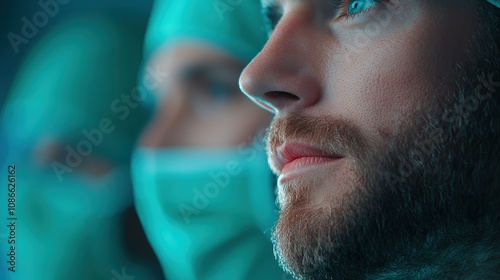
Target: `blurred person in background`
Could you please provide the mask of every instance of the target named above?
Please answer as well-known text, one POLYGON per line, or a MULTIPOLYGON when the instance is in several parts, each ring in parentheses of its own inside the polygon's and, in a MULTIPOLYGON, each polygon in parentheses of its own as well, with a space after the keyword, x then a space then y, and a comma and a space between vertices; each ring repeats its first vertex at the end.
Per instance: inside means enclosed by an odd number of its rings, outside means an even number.
MULTIPOLYGON (((9 148, 9 164, 17 165, 16 212, 17 219, 16 257, 16 273, 9 273, 12 279, 62 280, 69 279, 120 279, 133 276, 139 279, 161 279, 150 261, 132 254, 126 243, 124 213, 133 201, 129 168, 131 151, 138 133, 148 116, 148 111, 128 99, 136 84, 136 78, 142 56, 142 46, 145 23, 116 13, 102 12, 88 12, 61 21, 49 31, 33 46, 19 70, 10 92, 2 118, 9 148)), ((132 229, 134 236, 140 236, 141 227, 132 229)))
POLYGON ((143 87, 151 92, 155 99, 153 103, 155 113, 142 135, 132 161, 132 170, 137 211, 150 241, 162 265, 165 275, 169 279, 283 279, 285 275, 274 258, 270 238, 263 233, 269 233, 275 218, 273 187, 275 183, 267 163, 262 137, 272 116, 248 101, 238 88, 238 78, 245 65, 255 56, 266 41, 266 34, 261 29, 263 25, 258 1, 240 1, 236 4, 207 1, 170 1, 160 0, 155 3, 145 40, 145 66, 141 80, 143 87))

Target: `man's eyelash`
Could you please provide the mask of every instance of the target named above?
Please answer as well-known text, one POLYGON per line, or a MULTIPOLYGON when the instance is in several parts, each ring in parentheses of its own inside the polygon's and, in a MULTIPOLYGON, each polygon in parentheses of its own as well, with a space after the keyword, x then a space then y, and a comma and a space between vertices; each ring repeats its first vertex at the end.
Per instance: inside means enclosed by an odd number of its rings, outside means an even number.
POLYGON ((344 13, 344 6, 348 4, 347 2, 351 0, 329 0, 330 3, 332 7, 332 14, 336 16, 337 19, 339 12, 342 16, 344 13))
POLYGON ((347 21, 352 19, 356 17, 356 16, 360 16, 371 11, 372 9, 377 7, 381 2, 380 0, 379 3, 360 12, 352 14, 344 13, 340 14, 337 18, 340 20, 345 20, 347 21))
POLYGON ((376 4, 360 12, 352 14, 348 14, 348 13, 344 11, 343 6, 344 8, 346 4, 347 5, 350 0, 331 0, 329 1, 333 2, 336 7, 335 14, 340 13, 336 18, 335 20, 345 20, 347 21, 370 11, 371 9, 376 7, 384 1, 385 0, 373 0, 377 3, 376 4))
MULTIPOLYGON (((276 26, 281 18, 283 13, 282 7, 274 3, 271 3, 263 7, 262 12, 264 17, 264 21, 265 27, 269 35, 273 31, 276 26)), ((338 15, 335 17, 335 21, 340 20, 349 20, 355 17, 363 14, 370 11, 373 7, 374 8, 383 2, 385 0, 375 0, 377 4, 362 11, 354 14, 349 14, 346 12, 344 7, 347 5, 350 0, 328 0, 332 6, 333 14, 338 15)))

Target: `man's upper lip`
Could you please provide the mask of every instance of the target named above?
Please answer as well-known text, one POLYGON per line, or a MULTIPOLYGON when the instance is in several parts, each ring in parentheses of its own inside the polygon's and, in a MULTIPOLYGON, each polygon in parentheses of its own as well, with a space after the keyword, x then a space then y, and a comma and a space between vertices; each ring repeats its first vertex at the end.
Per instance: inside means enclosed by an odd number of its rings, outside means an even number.
POLYGON ((327 152, 322 149, 309 145, 302 143, 285 143, 276 148, 274 159, 275 158, 276 167, 280 172, 285 165, 299 158, 306 157, 312 157, 335 158, 342 158, 343 156, 335 153, 327 152))

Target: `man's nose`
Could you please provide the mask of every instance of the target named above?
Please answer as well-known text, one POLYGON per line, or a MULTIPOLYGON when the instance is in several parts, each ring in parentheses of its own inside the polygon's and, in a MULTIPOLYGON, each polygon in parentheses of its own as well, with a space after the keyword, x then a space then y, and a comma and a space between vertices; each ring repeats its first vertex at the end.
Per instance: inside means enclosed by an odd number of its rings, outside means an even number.
POLYGON ((299 9, 290 11, 284 15, 276 27, 269 40, 261 52, 244 70, 240 78, 240 88, 248 97, 261 106, 277 114, 282 114, 307 108, 317 103, 321 96, 321 85, 317 78, 316 68, 314 64, 320 52, 314 51, 319 49, 315 43, 314 24, 313 13, 308 9, 299 9))

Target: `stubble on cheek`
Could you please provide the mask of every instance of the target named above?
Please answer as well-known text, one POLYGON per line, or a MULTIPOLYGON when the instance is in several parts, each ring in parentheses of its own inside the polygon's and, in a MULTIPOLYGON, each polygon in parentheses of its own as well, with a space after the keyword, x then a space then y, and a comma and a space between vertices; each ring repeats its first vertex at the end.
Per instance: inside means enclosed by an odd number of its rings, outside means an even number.
MULTIPOLYGON (((401 129, 408 125, 407 121, 437 101, 437 96, 446 92, 442 86, 455 82, 449 74, 454 71, 456 63, 465 59, 467 55, 467 47, 470 43, 475 26, 469 16, 462 16, 463 20, 456 21, 463 13, 463 4, 443 13, 439 6, 445 4, 420 3, 402 19, 396 16, 376 36, 372 36, 362 48, 351 49, 343 46, 355 46, 354 40, 348 35, 338 41, 332 41, 332 45, 338 48, 337 54, 354 53, 349 59, 335 60, 338 55, 328 58, 332 67, 328 68, 329 76, 324 78, 331 96, 325 96, 326 103, 337 116, 345 116, 359 124, 364 131, 376 133, 380 129, 388 134, 396 135, 390 130, 401 129), (464 28, 456 28, 456 24, 463 24, 464 28), (461 29, 461 32, 450 32, 461 29)), ((418 4, 400 4, 409 6, 418 4)))

